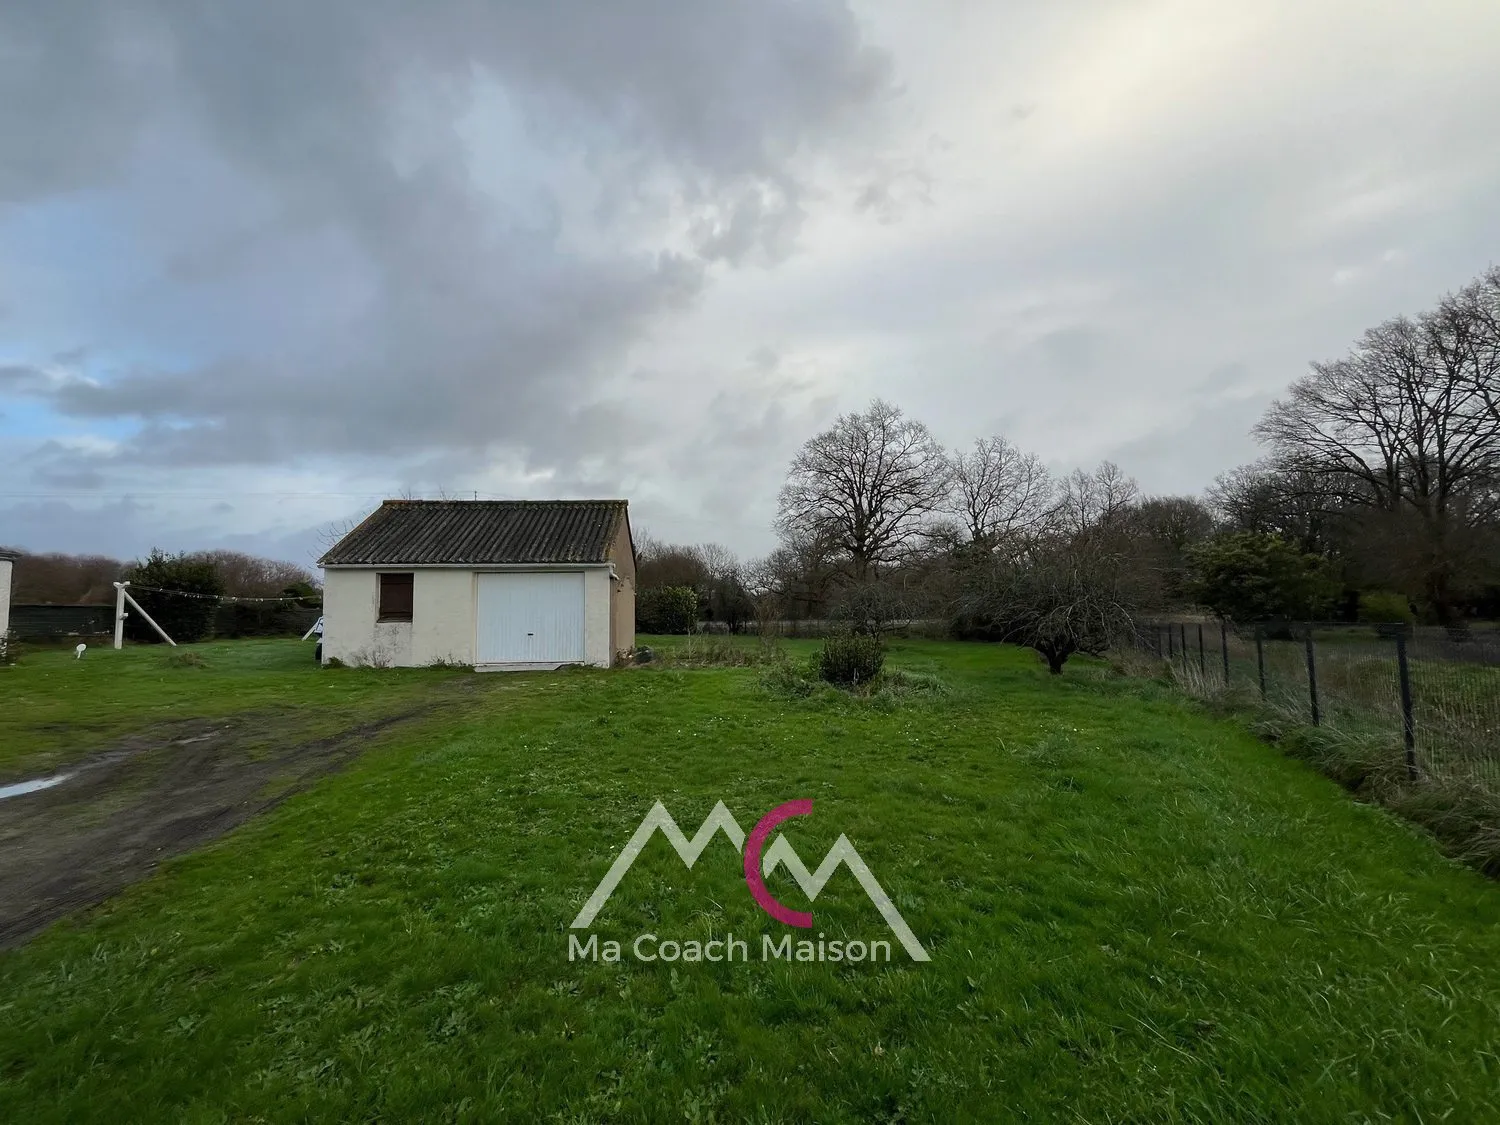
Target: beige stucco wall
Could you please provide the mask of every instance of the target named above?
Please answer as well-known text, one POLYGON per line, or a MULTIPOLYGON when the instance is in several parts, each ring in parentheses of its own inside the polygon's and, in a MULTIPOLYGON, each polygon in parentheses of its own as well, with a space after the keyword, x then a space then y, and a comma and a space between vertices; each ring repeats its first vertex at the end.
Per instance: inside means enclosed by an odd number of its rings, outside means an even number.
POLYGON ((411 623, 377 623, 378 597, 377 571, 372 569, 329 569, 324 574, 324 630, 322 639, 324 663, 336 659, 345 664, 356 666, 406 666, 412 664, 411 623))
POLYGON ((475 573, 468 570, 431 569, 414 571, 414 596, 412 630, 412 663, 420 666, 439 662, 470 665, 474 662, 475 613, 475 573))
POLYGON ((611 584, 608 568, 596 567, 585 572, 584 583, 584 616, 585 634, 584 641, 585 659, 590 664, 603 667, 611 667, 612 663, 610 606, 611 608, 611 584))
MULTIPOLYGON (((457 568, 409 568, 413 575, 413 621, 377 623, 378 599, 377 568, 326 568, 325 572, 323 658, 360 666, 423 666, 438 662, 470 665, 474 663, 476 570, 457 568)), ((610 578, 607 569, 597 567, 584 571, 585 661, 605 668, 612 663, 610 578)), ((397 572, 400 567, 379 568, 397 572)))
POLYGON ((13 564, 9 558, 0 557, 0 639, 3 639, 8 630, 8 626, 11 598, 13 564))
POLYGON ((636 572, 628 519, 621 520, 621 526, 608 555, 615 568, 615 578, 612 582, 611 619, 611 654, 617 655, 634 647, 635 622, 636 572))

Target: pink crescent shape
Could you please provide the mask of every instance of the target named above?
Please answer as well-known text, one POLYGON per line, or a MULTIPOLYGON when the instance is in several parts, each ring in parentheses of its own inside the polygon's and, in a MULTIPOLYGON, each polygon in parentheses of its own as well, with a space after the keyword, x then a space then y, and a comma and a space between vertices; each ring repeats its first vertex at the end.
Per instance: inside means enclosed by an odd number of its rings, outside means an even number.
POLYGON ((801 799, 783 803, 766 814, 757 824, 747 840, 744 852, 744 868, 746 881, 755 901, 767 914, 784 923, 801 928, 812 928, 813 914, 793 910, 783 905, 769 892, 762 877, 761 864, 762 850, 766 840, 777 825, 789 818, 811 814, 813 803, 812 799, 801 799))

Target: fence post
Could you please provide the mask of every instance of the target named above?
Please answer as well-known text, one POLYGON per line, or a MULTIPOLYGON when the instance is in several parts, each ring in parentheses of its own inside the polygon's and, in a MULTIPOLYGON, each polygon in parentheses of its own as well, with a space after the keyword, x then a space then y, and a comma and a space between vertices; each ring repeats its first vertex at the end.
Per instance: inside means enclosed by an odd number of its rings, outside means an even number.
POLYGON ((1228 688, 1230 681, 1230 665, 1227 644, 1227 622, 1221 618, 1220 628, 1221 638, 1221 647, 1224 681, 1224 686, 1228 688))
POLYGON ((1205 681, 1206 688, 1206 662, 1205 651, 1204 630, 1201 621, 1197 626, 1198 651, 1200 668, 1200 675, 1205 681))
POLYGON ((1414 781, 1418 776, 1418 772, 1414 744, 1414 718, 1410 679, 1407 642, 1405 631, 1403 630, 1395 634, 1403 724, 1403 736, 1408 777, 1414 781))
POLYGON ((1312 724, 1316 726, 1320 725, 1320 713, 1316 674, 1315 651, 1311 624, 1308 624, 1305 631, 1305 648, 1310 698, 1312 724))
POLYGON ((1169 625, 1165 628, 1167 639, 1167 659, 1170 661, 1175 657, 1173 631, 1169 625))
POLYGON ((1179 623, 1179 635, 1180 651, 1182 659, 1184 672, 1186 671, 1188 664, 1188 647, 1185 623, 1179 623))
POLYGON ((119 651, 123 645, 123 634, 126 615, 125 604, 125 589, 130 582, 115 582, 116 596, 113 647, 119 651))
POLYGON ((1256 626, 1255 636, 1259 690, 1262 701, 1266 700, 1266 684, 1263 642, 1264 636, 1262 627, 1256 626))

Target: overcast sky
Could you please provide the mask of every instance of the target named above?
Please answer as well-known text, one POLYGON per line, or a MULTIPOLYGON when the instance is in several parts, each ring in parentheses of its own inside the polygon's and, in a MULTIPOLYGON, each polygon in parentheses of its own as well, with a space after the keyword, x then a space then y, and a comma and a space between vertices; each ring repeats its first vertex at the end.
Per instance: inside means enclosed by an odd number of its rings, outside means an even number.
POLYGON ((804 438, 880 394, 955 445, 1000 432, 1062 471, 1111 457, 1153 493, 1198 492, 1218 473, 1257 455, 1247 431, 1268 401, 1312 360, 1336 356, 1369 324, 1426 306, 1500 258, 1500 5, 1491 0, 1027 0, 548 0, 258 0, 254 5, 158 0, 11 0, 0 6, 0 544, 115 555, 227 545, 311 563, 321 529, 395 494, 629 498, 637 531, 764 553, 785 464, 804 438))

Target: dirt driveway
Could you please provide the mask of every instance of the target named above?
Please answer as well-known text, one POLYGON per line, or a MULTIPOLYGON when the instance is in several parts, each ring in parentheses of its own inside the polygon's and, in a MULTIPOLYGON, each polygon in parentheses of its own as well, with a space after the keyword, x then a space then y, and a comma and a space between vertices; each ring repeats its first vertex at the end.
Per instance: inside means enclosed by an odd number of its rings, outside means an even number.
POLYGON ((191 850, 273 806, 360 753, 374 735, 431 711, 430 704, 344 730, 334 736, 299 742, 287 715, 250 713, 214 720, 186 719, 124 741, 67 767, 67 780, 49 788, 0 799, 0 950, 18 945, 66 913, 98 903, 150 873, 161 860, 191 850), (278 741, 274 736, 279 725, 289 736, 278 741))

